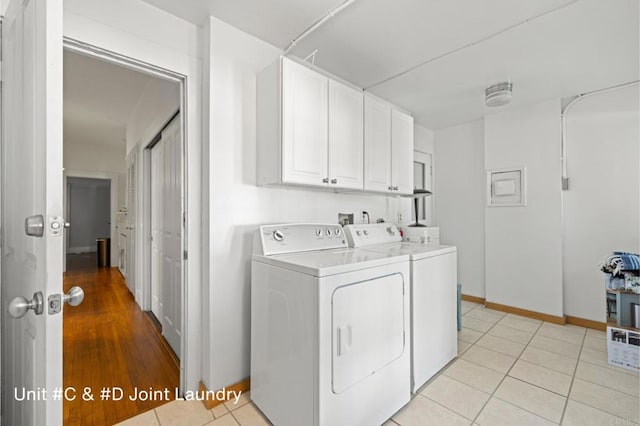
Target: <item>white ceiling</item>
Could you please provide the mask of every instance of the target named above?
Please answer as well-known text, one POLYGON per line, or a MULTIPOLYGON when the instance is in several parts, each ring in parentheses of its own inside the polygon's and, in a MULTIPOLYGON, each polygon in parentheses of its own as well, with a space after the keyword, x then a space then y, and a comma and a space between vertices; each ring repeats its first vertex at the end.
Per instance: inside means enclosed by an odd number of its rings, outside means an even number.
MULTIPOLYGON (((297 45, 292 54, 303 58, 317 48, 316 65, 412 112, 419 123, 434 129, 476 119, 496 111, 483 106, 484 88, 495 82, 510 79, 514 85, 514 101, 503 109, 551 98, 565 97, 638 79, 640 58, 639 0, 485 0, 481 1, 465 0, 357 0, 297 45), (414 70, 381 84, 377 83, 417 66, 414 70)), ((283 49, 303 31, 343 0, 210 0, 144 0, 149 3, 196 24, 201 24, 209 14, 283 49)))
POLYGON ((126 125, 146 86, 153 77, 130 69, 69 51, 64 51, 63 91, 64 103, 63 127, 64 141, 68 143, 87 143, 116 145, 124 147, 126 125))

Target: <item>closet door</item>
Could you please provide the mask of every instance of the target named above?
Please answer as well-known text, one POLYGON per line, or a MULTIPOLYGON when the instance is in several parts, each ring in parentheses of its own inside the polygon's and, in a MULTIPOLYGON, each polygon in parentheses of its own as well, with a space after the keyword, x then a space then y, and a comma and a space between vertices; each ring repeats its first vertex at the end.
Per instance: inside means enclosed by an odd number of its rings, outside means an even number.
POLYGON ((151 311, 160 322, 163 317, 163 302, 162 295, 163 273, 162 269, 163 259, 163 231, 164 210, 163 187, 164 161, 164 151, 165 145, 162 139, 151 149, 151 260, 151 311))
POLYGON ((182 155, 180 116, 178 116, 162 131, 161 142, 163 149, 161 162, 158 166, 160 176, 158 178, 160 186, 162 216, 158 219, 160 224, 159 236, 161 247, 161 258, 159 268, 161 272, 161 314, 162 334, 179 358, 181 353, 182 303, 182 225, 181 213, 182 209, 181 182, 182 171, 181 167, 182 155))
POLYGON ((137 188, 137 153, 133 151, 128 160, 127 183, 127 212, 126 235, 126 258, 125 262, 126 266, 126 284, 131 293, 135 295, 136 259, 135 253, 136 245, 136 216, 137 208, 136 204, 137 200, 136 194, 137 188))

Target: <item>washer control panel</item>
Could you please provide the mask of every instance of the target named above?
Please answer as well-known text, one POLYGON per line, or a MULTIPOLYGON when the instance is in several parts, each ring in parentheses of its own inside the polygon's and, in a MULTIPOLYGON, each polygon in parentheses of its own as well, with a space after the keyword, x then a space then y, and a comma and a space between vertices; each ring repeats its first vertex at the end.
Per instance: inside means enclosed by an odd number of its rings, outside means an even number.
POLYGON ((346 225, 344 228, 344 232, 350 247, 359 247, 377 244, 389 243, 402 241, 402 237, 399 230, 394 224, 388 223, 378 223, 374 224, 362 224, 346 225))
POLYGON ((348 247, 341 225, 329 224, 277 224, 275 225, 266 225, 262 226, 258 229, 254 243, 254 253, 266 255, 280 254, 348 247))

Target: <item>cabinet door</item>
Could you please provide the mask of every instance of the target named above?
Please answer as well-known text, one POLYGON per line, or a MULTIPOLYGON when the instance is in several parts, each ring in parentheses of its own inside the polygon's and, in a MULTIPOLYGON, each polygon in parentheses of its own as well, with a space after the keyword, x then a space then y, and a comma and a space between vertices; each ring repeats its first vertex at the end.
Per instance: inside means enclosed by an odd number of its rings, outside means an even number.
POLYGON ((363 96, 362 92, 337 82, 329 80, 329 178, 331 187, 357 189, 363 189, 363 149, 364 145, 363 128, 363 96))
POLYGON ((282 88, 283 92, 282 105, 282 183, 292 183, 310 185, 327 185, 324 181, 328 176, 327 166, 328 146, 328 114, 327 110, 328 84, 327 78, 297 63, 283 59, 282 88))
POLYGON ((365 140, 364 151, 364 189, 374 191, 390 191, 391 181, 391 109, 387 104, 372 98, 365 96, 364 106, 365 122, 364 136, 365 140))
POLYGON ((413 160, 414 138, 414 128, 413 117, 396 110, 392 110, 391 115, 391 126, 392 134, 391 138, 392 152, 392 164, 391 168, 392 176, 391 181, 394 188, 397 187, 396 193, 403 194, 411 194, 413 191, 413 160))

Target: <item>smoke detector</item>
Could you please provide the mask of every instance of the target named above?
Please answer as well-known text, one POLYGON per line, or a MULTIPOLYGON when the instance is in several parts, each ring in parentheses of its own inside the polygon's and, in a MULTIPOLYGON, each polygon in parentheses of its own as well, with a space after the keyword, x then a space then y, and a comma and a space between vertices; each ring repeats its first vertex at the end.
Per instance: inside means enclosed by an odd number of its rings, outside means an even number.
POLYGON ((487 107, 497 107, 502 106, 507 104, 511 101, 512 97, 512 83, 508 82, 502 82, 490 86, 485 89, 485 103, 487 107))

